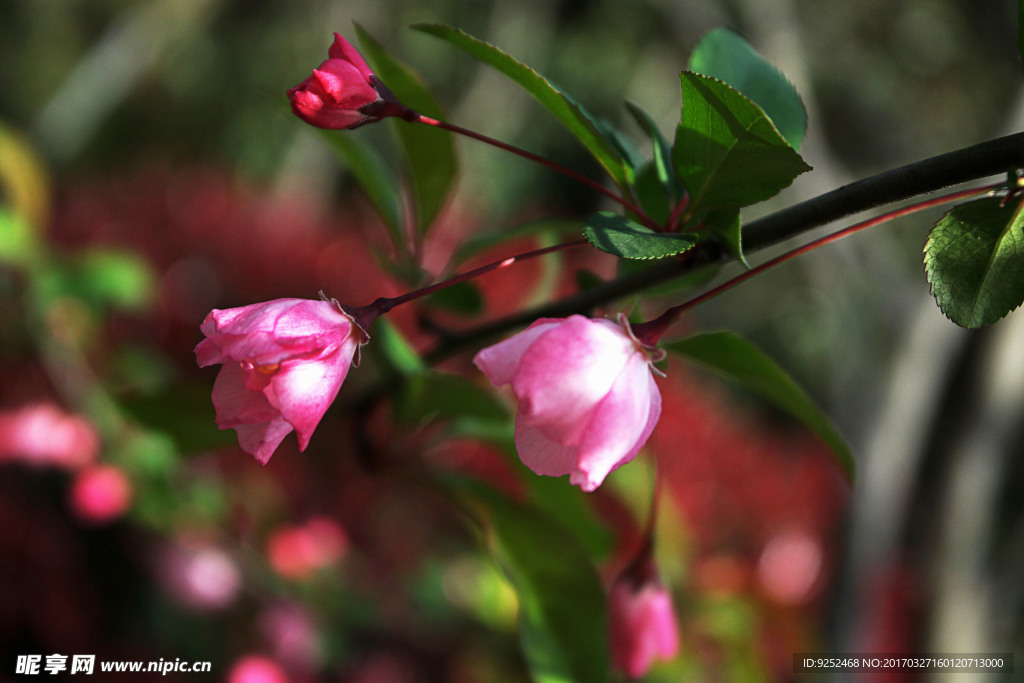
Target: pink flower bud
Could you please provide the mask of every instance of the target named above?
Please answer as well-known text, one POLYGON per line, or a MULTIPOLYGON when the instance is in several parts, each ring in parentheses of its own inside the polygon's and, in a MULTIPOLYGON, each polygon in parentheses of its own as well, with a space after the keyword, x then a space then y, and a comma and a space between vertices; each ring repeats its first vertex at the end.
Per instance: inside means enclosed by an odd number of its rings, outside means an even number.
POLYGON ((479 351, 473 362, 497 386, 509 384, 520 403, 515 423, 515 444, 522 462, 537 474, 555 476, 570 474, 570 482, 587 492, 596 489, 611 471, 633 459, 649 437, 661 413, 661 398, 649 364, 664 354, 635 340, 623 315, 617 322, 574 315, 564 319, 542 319, 510 339, 479 351))
POLYGON ((293 113, 306 122, 316 127, 328 129, 350 129, 389 116, 411 114, 412 112, 397 102, 394 97, 374 74, 356 49, 339 34, 335 33, 335 41, 329 49, 329 58, 301 83, 287 91, 293 113))
POLYGON ((89 524, 105 524, 123 515, 130 505, 132 496, 132 487, 124 473, 117 466, 97 465, 80 470, 76 475, 69 492, 71 509, 80 520, 89 524))
POLYGON ((679 645, 677 628, 671 596, 656 576, 652 562, 646 562, 648 571, 627 569, 613 584, 609 594, 610 648, 613 665, 632 678, 643 676, 656 658, 671 659, 677 654, 679 645))
POLYGON ((240 447, 265 464, 286 435, 295 429, 301 450, 305 449, 314 430, 341 387, 360 344, 366 340, 362 332, 333 302, 298 299, 280 299, 238 308, 212 311, 200 326, 207 338, 196 345, 195 352, 199 366, 223 363, 212 392, 218 426, 237 430, 240 447))

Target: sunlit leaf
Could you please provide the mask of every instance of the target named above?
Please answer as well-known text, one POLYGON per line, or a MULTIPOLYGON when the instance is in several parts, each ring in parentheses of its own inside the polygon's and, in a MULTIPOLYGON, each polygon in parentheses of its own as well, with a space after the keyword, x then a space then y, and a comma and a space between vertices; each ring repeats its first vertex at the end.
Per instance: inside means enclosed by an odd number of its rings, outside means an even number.
POLYGON ((662 233, 656 232, 624 216, 603 210, 589 216, 584 227, 584 235, 591 244, 605 252, 624 258, 633 259, 655 259, 667 257, 687 251, 696 244, 696 239, 693 235, 684 233, 662 233))
POLYGON ((974 328, 993 323, 1020 306, 1024 299, 1024 204, 1018 201, 1001 207, 1001 198, 990 197, 973 201, 956 207, 942 218, 932 229, 924 250, 926 274, 937 303, 945 315, 958 325, 974 328))
POLYGON ((719 28, 711 31, 702 38, 691 55, 688 70, 718 79, 732 86, 761 107, 782 135, 794 149, 799 149, 806 131, 807 121, 805 108, 795 88, 783 74, 759 54, 740 36, 726 28, 719 28))
POLYGON ((609 668, 605 596, 600 579, 588 554, 576 537, 569 533, 557 519, 535 508, 514 502, 478 483, 465 481, 459 485, 459 494, 480 518, 487 547, 515 591, 519 602, 519 627, 521 644, 534 680, 540 683, 601 683, 609 680, 609 668))
MULTIPOLYGON (((428 230, 446 202, 453 186, 457 165, 451 133, 430 126, 391 119, 407 159, 418 231, 423 234, 428 230)), ((390 55, 363 29, 357 25, 356 30, 363 53, 374 71, 403 104, 426 116, 441 119, 445 118, 443 111, 420 77, 413 70, 390 55)))
POLYGON ((705 207, 726 208, 741 208, 770 198, 789 185, 796 177, 811 169, 779 133, 760 107, 730 86, 719 80, 685 71, 681 77, 683 103, 681 121, 677 130, 673 151, 673 159, 678 176, 690 193, 692 210, 705 207))
POLYGON ((382 356, 385 362, 395 371, 402 375, 412 375, 426 371, 428 367, 417 352, 398 329, 382 316, 376 320, 371 331, 371 342, 366 348, 382 356))
POLYGON ((417 24, 413 28, 444 39, 482 61, 499 70, 522 87, 562 122, 586 147, 620 187, 625 187, 628 183, 627 168, 613 146, 594 124, 591 118, 587 115, 569 98, 533 69, 523 64, 494 46, 452 27, 436 24, 417 24))
POLYGON ((797 419, 818 435, 830 448, 849 477, 854 477, 855 462, 849 447, 830 421, 791 377, 757 347, 732 332, 723 331, 698 334, 682 340, 661 345, 667 350, 684 356, 707 367, 728 378, 734 380, 797 419))

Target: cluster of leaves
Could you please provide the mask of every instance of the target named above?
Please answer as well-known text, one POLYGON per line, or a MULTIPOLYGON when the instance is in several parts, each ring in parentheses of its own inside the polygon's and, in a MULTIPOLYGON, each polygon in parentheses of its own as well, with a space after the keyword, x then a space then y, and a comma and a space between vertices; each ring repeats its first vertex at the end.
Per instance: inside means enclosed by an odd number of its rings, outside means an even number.
MULTIPOLYGON (((542 105, 583 145, 606 172, 627 211, 597 211, 583 221, 583 235, 592 246, 628 262, 681 257, 705 240, 714 240, 734 259, 745 265, 740 210, 773 197, 810 168, 798 154, 807 125, 802 101, 789 81, 736 34, 720 28, 699 42, 680 78, 682 109, 671 144, 645 110, 630 102, 626 108, 650 144, 650 157, 641 155, 627 137, 533 69, 494 46, 452 27, 425 23, 414 28, 444 40, 509 77, 542 105)), ((530 506, 517 504, 484 487, 462 481, 444 484, 482 523, 486 543, 520 598, 521 640, 536 680, 606 680, 607 674, 602 596, 589 555, 577 539, 530 506), (538 559, 538 548, 551 547, 562 557, 557 567, 538 559)), ((993 322, 1024 302, 1024 253, 1019 201, 1013 193, 1004 198, 990 197, 955 208, 934 227, 925 249, 926 272, 941 310, 958 324, 974 327, 993 322)), ((417 247, 436 219, 454 185, 457 165, 450 135, 438 129, 391 122, 405 162, 400 173, 394 171, 373 147, 348 134, 327 133, 328 140, 350 169, 387 226, 400 266, 412 282, 425 276, 416 264, 417 247)), ((511 449, 505 410, 476 385, 461 377, 433 372, 390 324, 380 321, 376 341, 387 363, 406 379, 396 409, 415 421, 439 414, 453 421, 455 432, 485 438, 511 449)), ((832 449, 845 471, 853 476, 853 455, 831 423, 786 373, 753 345, 730 332, 703 333, 664 346, 668 351, 729 377, 801 421, 832 449)), ((430 117, 442 119, 442 109, 412 69, 393 58, 360 27, 357 36, 372 67, 406 105, 430 117)), ((459 293, 463 302, 473 286, 464 283, 459 293)))
MULTIPOLYGON (((687 253, 704 239, 717 239, 736 259, 744 261, 740 235, 740 209, 773 196, 810 168, 798 154, 807 121, 801 101, 791 84, 737 35, 723 29, 708 34, 694 51, 689 69, 681 74, 682 116, 671 145, 651 117, 633 103, 627 109, 651 143, 651 159, 641 158, 625 135, 591 113, 543 76, 492 45, 445 25, 427 24, 415 28, 445 40, 508 76, 555 116, 598 161, 625 200, 643 213, 599 211, 584 219, 583 234, 594 247, 627 261, 667 258, 687 253)), ((515 589, 520 603, 520 637, 536 680, 605 680, 608 675, 603 595, 590 554, 577 536, 531 505, 518 504, 478 484, 445 481, 449 491, 482 523, 485 543, 515 589), (550 547, 561 559, 552 565, 543 548, 550 547)), ((449 133, 392 121, 404 162, 401 179, 374 148, 352 134, 326 133, 388 228, 396 253, 416 274, 413 245, 427 233, 452 188, 457 167, 449 133)), ((451 420, 451 430, 512 448, 504 408, 477 385, 461 377, 432 371, 391 324, 381 319, 374 330, 374 344, 387 365, 405 379, 395 408, 400 416, 414 421, 439 416, 451 420)), ((666 345, 668 350, 737 381, 811 427, 835 452, 845 470, 852 475, 853 457, 834 427, 790 377, 756 347, 732 333, 707 333, 666 345)), ((441 108, 415 73, 386 52, 362 28, 357 28, 361 48, 374 70, 403 103, 428 116, 441 118, 441 108)))

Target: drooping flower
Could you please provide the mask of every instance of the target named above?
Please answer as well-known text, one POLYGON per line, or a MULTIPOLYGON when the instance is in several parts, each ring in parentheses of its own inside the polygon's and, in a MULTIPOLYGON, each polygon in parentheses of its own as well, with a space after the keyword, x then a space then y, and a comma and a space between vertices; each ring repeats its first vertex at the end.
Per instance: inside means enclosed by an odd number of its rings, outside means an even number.
POLYGON ((632 678, 639 678, 648 671, 655 659, 671 659, 677 654, 679 647, 678 632, 671 595, 658 578, 656 568, 648 548, 614 581, 609 593, 609 627, 610 651, 613 665, 632 678))
POLYGON ((238 308, 212 311, 200 326, 206 338, 195 347, 198 365, 224 364, 214 384, 212 396, 218 427, 236 429, 241 448, 265 464, 286 435, 295 430, 301 451, 305 449, 313 432, 342 385, 360 345, 367 339, 361 329, 332 302, 300 299, 279 299, 238 308))
POLYGON ((394 96, 376 76, 356 49, 339 34, 335 33, 335 39, 328 52, 329 56, 312 74, 299 84, 287 91, 293 113, 306 122, 316 127, 327 129, 349 129, 390 116, 407 116, 415 113, 399 103, 394 96))
POLYGON ((541 319, 516 336, 479 351, 473 362, 497 386, 509 384, 519 403, 515 428, 515 443, 521 461, 537 474, 555 476, 569 474, 571 483, 591 492, 603 482, 608 473, 633 459, 653 431, 661 412, 661 397, 649 366, 664 356, 664 352, 638 342, 623 315, 615 321, 573 315, 565 319, 541 319))

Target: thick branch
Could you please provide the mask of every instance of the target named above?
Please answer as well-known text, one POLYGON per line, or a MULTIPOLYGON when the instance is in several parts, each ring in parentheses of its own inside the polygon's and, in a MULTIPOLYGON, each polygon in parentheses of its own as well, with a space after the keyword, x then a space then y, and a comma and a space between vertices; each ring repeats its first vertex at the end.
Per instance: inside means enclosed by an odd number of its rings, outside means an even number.
MULTIPOLYGON (((1018 133, 900 167, 852 183, 753 221, 743 228, 743 244, 746 252, 753 252, 848 216, 883 205, 903 200, 965 182, 1002 174, 1024 166, 1024 133, 1018 133)), ((727 258, 715 245, 702 244, 698 257, 685 260, 665 259, 644 270, 597 286, 575 295, 483 324, 447 337, 426 356, 428 361, 435 362, 452 355, 461 349, 481 342, 542 317, 558 317, 586 311, 690 272, 696 267, 727 258)))

